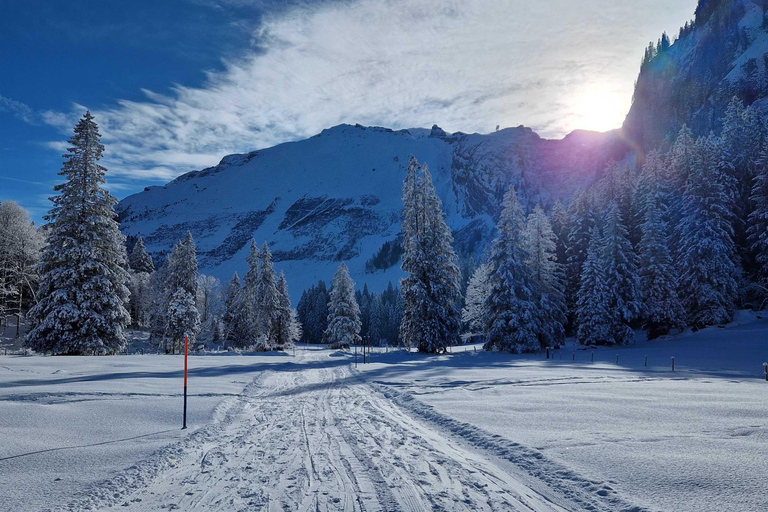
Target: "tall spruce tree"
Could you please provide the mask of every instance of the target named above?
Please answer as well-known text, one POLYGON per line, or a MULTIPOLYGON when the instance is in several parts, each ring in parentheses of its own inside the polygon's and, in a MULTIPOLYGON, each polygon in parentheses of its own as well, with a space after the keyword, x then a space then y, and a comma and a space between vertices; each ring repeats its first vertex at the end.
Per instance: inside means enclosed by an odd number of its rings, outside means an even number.
POLYGON ((194 343, 200 327, 199 314, 195 302, 198 286, 198 265, 194 240, 189 230, 184 238, 176 244, 169 259, 165 283, 165 295, 167 316, 167 326, 165 340, 165 350, 174 353, 180 352, 185 337, 189 337, 189 343, 194 343), (182 321, 190 321, 188 326, 181 326, 182 321), (174 315, 173 319, 169 316, 172 311, 174 315))
POLYGON ((624 224, 617 203, 612 200, 605 213, 604 238, 602 242, 602 262, 604 269, 605 284, 608 292, 608 308, 612 321, 611 330, 615 344, 627 344, 632 340, 633 334, 630 323, 639 317, 641 305, 640 287, 637 264, 637 257, 630 242, 628 232, 624 224))
POLYGON ((244 276, 240 302, 242 308, 240 322, 241 334, 245 337, 242 341, 246 346, 256 343, 262 333, 261 327, 259 323, 259 319, 261 312, 261 305, 258 298, 259 278, 259 266, 261 258, 261 253, 255 240, 251 239, 249 250, 249 254, 246 260, 248 266, 248 270, 244 276))
POLYGON ((346 265, 342 262, 339 266, 332 281, 330 293, 328 321, 327 329, 322 340, 333 348, 339 348, 353 345, 360 342, 360 334, 361 324, 359 307, 355 298, 354 285, 346 265))
POLYGON ((486 313, 485 328, 485 350, 495 350, 508 351, 516 353, 537 351, 540 347, 538 335, 541 330, 533 288, 531 272, 527 264, 528 256, 524 242, 524 215, 514 189, 510 188, 503 199, 503 207, 497 227, 498 237, 493 243, 490 264, 490 291, 484 307, 486 313))
POLYGON ((287 283, 284 273, 281 270, 277 283, 277 309, 274 320, 275 326, 273 330, 275 334, 275 344, 277 348, 283 350, 292 346, 297 339, 296 335, 297 333, 288 290, 287 283))
POLYGON ((120 352, 125 346, 124 329, 131 320, 126 308, 129 292, 125 284, 127 280, 127 258, 123 236, 120 232, 114 209, 117 201, 104 187, 106 169, 98 163, 104 151, 97 125, 90 112, 86 112, 75 127, 60 175, 67 180, 53 189, 60 194, 51 198, 53 205, 47 216, 47 245, 42 255, 40 268, 42 275, 38 292, 39 301, 29 312, 32 329, 27 336, 26 345, 37 351, 58 354, 103 354, 120 352))
POLYGON ((542 347, 557 347, 563 343, 565 336, 565 325, 567 321, 567 315, 565 299, 565 278, 563 266, 557 261, 557 238, 543 209, 537 205, 528 217, 525 230, 525 242, 528 259, 527 263, 530 268, 534 298, 538 308, 540 330, 539 335, 539 342, 542 347))
POLYGON ((272 255, 265 241, 259 254, 260 262, 258 280, 256 287, 256 294, 257 314, 256 319, 261 349, 270 351, 276 343, 276 318, 279 307, 279 301, 276 275, 273 266, 272 255))
POLYGON ((758 278, 763 287, 768 286, 768 142, 766 142, 758 160, 751 193, 751 199, 753 206, 753 210, 749 217, 749 241, 758 265, 758 278))
POLYGON ((688 325, 695 330, 710 325, 729 322, 734 312, 738 277, 738 269, 735 264, 733 228, 729 220, 729 199, 719 163, 717 141, 714 136, 697 140, 694 161, 685 188, 685 194, 681 200, 680 219, 674 232, 679 246, 676 265, 678 274, 678 294, 686 310, 688 325))
POLYGON ((577 335, 577 341, 584 345, 609 345, 614 343, 612 316, 608 308, 609 294, 605 279, 605 265, 602 259, 603 251, 603 238, 597 225, 592 230, 587 252, 587 257, 583 266, 579 291, 577 297, 576 309, 577 335))
POLYGON ((648 198, 644 211, 644 221, 642 225, 642 237, 639 245, 640 269, 640 280, 643 299, 643 326, 646 330, 647 339, 651 340, 668 333, 673 329, 683 329, 685 325, 685 312, 678 298, 675 283, 675 273, 667 242, 667 225, 662 219, 659 204, 648 198))
POLYGON ((458 344, 461 325, 461 278, 455 253, 452 246, 453 238, 444 218, 441 202, 436 193, 428 166, 419 166, 415 158, 411 158, 403 188, 403 269, 408 275, 402 282, 404 302, 404 312, 400 330, 401 337, 407 346, 417 346, 420 352, 435 353, 444 352, 447 346, 458 344))
POLYGON ((151 256, 147 253, 143 238, 139 237, 131 252, 128 260, 131 269, 135 272, 140 272, 150 274, 156 270, 151 256))

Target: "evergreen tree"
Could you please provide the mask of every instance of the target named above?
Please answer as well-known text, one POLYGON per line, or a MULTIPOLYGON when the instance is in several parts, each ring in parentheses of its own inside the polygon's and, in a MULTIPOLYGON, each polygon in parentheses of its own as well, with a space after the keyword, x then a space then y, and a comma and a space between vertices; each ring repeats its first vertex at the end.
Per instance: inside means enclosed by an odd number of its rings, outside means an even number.
POLYGON ((379 295, 374 294, 371 299, 370 310, 370 319, 369 334, 372 344, 380 347, 382 339, 383 325, 385 321, 385 315, 382 306, 382 302, 379 295))
POLYGON ((602 262, 604 266, 604 277, 607 290, 607 305, 612 321, 611 330, 615 344, 627 344, 632 340, 633 332, 629 324, 639 316, 641 305, 640 286, 637 265, 637 257, 630 242, 627 230, 622 221, 618 206, 615 202, 611 202, 608 207, 605 216, 604 238, 602 242, 602 262))
POLYGON ((138 273, 142 272, 147 274, 151 274, 156 270, 151 256, 147 253, 143 239, 139 236, 138 240, 134 246, 129 257, 129 263, 130 267, 133 271, 138 273))
POLYGON ((262 306, 259 300, 258 293, 260 273, 259 272, 259 265, 261 258, 261 253, 255 240, 251 239, 249 251, 249 255, 246 259, 248 269, 244 277, 243 282, 241 302, 242 312, 240 328, 244 337, 243 342, 246 346, 255 344, 259 338, 264 332, 259 322, 262 306))
POLYGON ((465 303, 462 313, 462 320, 465 324, 469 333, 475 335, 483 332, 485 314, 484 307, 488 296, 490 292, 489 286, 491 269, 489 264, 481 264, 473 273, 468 285, 465 299, 465 303))
POLYGON ((179 340, 179 352, 181 352, 184 339, 188 337, 189 345, 193 344, 200 327, 200 316, 195 304, 195 297, 185 289, 180 287, 171 295, 168 306, 168 335, 175 345, 175 340, 179 340))
POLYGON ((605 266, 601 256, 603 252, 602 239, 597 225, 592 230, 587 252, 587 257, 583 266, 580 288, 577 296, 576 310, 577 328, 577 341, 583 345, 607 345, 614 343, 614 337, 611 331, 612 325, 612 317, 608 308, 608 290, 605 280, 605 266))
POLYGON ((361 327, 359 307, 355 298, 354 285, 346 265, 341 262, 334 276, 331 287, 329 305, 328 326, 324 334, 323 341, 333 348, 347 347, 360 342, 359 332, 361 327))
POLYGON ((123 236, 120 232, 114 210, 117 200, 104 189, 106 168, 98 164, 104 151, 97 126, 90 112, 86 112, 75 128, 60 175, 67 180, 53 189, 60 193, 52 198, 53 206, 47 216, 47 245, 42 255, 40 268, 42 276, 38 292, 38 302, 28 313, 33 327, 27 337, 27 345, 37 351, 58 354, 99 354, 120 352, 125 346, 124 329, 131 319, 126 307, 129 292, 125 284, 127 280, 127 259, 123 236))
POLYGON ((685 312, 678 298, 675 286, 675 273, 667 243, 667 225, 662 219, 658 202, 653 200, 651 192, 645 203, 644 212, 645 217, 642 226, 642 237, 639 245, 640 255, 640 279, 643 298, 643 307, 644 327, 647 332, 647 339, 651 340, 668 333, 673 329, 683 329, 685 325, 685 312))
POLYGON ((557 260, 557 238, 551 227, 549 220, 541 207, 537 206, 528 217, 525 233, 526 252, 532 277, 532 288, 539 315, 538 323, 540 327, 539 342, 542 347, 557 347, 563 343, 565 336, 565 325, 567 321, 565 298, 565 279, 564 270, 557 260))
POLYGON ((753 187, 751 193, 751 200, 753 204, 753 210, 749 218, 749 240, 752 250, 756 256, 756 260, 758 264, 758 276, 760 283, 764 286, 768 286, 768 141, 764 147, 757 164, 753 187))
POLYGON ((223 317, 223 321, 225 326, 225 340, 228 346, 236 348, 247 348, 251 342, 250 335, 250 325, 243 291, 238 274, 235 272, 229 283, 225 292, 225 312, 223 317))
POLYGON ((198 280, 198 268, 195 243, 191 233, 187 232, 186 237, 177 243, 169 259, 165 285, 166 306, 168 313, 165 343, 165 349, 173 353, 180 352, 184 336, 188 337, 190 343, 194 343, 200 327, 199 313, 196 307, 188 308, 190 297, 194 307, 197 294, 198 280), (171 324, 171 320, 178 322, 184 319, 194 319, 187 327, 171 324), (174 305, 174 318, 170 318, 171 304, 173 300, 177 301, 174 305), (184 294, 178 293, 183 289, 184 294))
POLYGON ((265 241, 259 254, 260 260, 258 280, 256 287, 257 323, 260 340, 261 349, 266 350, 271 350, 276 342, 276 334, 275 329, 277 326, 276 320, 279 307, 279 300, 278 296, 276 275, 273 266, 272 255, 265 241))
POLYGON ((308 343, 320 343, 327 326, 328 308, 329 296, 325 282, 321 280, 315 285, 304 291, 301 298, 298 303, 297 308, 298 321, 302 326, 302 341, 308 343))
POLYGON ((275 324, 274 333, 275 331, 275 343, 278 349, 286 349, 293 345, 294 342, 298 340, 294 317, 293 317, 287 284, 284 273, 281 272, 278 279, 277 286, 277 309, 274 320, 275 324))
POLYGON ((528 256, 524 244, 524 217, 514 189, 510 189, 504 196, 503 207, 497 227, 498 236, 493 244, 490 265, 490 291, 484 308, 486 312, 485 331, 486 338, 485 349, 510 351, 515 353, 535 351, 539 349, 538 333, 541 329, 537 312, 530 269, 526 263, 528 256))
POLYGON ((453 237, 444 219, 440 200, 437 196, 427 164, 421 166, 419 176, 414 179, 419 165, 412 158, 404 185, 404 207, 403 230, 404 241, 403 270, 409 274, 402 282, 405 306, 400 335, 407 346, 417 345, 420 352, 436 353, 445 351, 447 346, 458 343, 461 324, 461 278, 455 253, 452 246, 453 237))
POLYGON ((560 201, 557 201, 552 208, 551 219, 551 226, 556 238, 556 251, 557 261, 564 269, 567 262, 568 230, 568 215, 567 211, 560 201))
MULTIPOLYGON (((582 274, 582 268, 587 256, 590 234, 595 224, 589 196, 585 191, 577 191, 568 209, 568 231, 566 274, 566 300, 567 310, 575 315, 577 298, 582 274)), ((575 317, 568 319, 572 325, 575 321, 575 317)))
POLYGON ((686 310, 688 324, 695 330, 709 325, 729 322, 734 312, 738 273, 735 263, 733 231, 727 207, 729 200, 723 183, 724 179, 719 164, 717 142, 714 136, 699 139, 696 144, 694 164, 688 178, 681 204, 680 219, 675 232, 679 247, 677 262, 678 280, 678 294, 686 310))

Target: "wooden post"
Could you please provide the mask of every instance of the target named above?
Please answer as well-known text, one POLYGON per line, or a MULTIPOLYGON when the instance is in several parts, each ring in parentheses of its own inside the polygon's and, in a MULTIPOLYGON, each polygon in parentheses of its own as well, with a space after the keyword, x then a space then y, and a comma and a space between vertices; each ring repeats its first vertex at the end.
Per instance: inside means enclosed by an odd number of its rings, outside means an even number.
POLYGON ((619 362, 619 356, 617 353, 616 359, 616 363, 618 366, 619 362))
POLYGON ((572 355, 572 361, 575 362, 575 351, 572 355))
POLYGON ((594 351, 592 351, 591 356, 591 362, 594 362, 594 351))
POLYGON ((766 381, 768 381, 768 362, 764 362, 763 365, 765 377, 766 381))
POLYGON ((671 362, 672 370, 674 373, 675 369, 675 360, 674 356, 671 357, 671 362))
POLYGON ((546 349, 546 358, 549 359, 550 359, 550 349, 548 346, 546 349))

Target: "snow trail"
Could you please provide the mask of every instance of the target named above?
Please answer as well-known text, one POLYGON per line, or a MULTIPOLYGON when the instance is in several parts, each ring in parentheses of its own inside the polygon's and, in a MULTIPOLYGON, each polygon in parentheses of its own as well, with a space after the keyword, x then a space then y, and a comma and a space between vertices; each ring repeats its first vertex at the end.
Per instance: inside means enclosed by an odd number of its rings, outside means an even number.
MULTIPOLYGON (((195 433, 159 455, 164 464, 148 464, 149 474, 134 478, 138 485, 123 482, 123 489, 112 485, 108 491, 86 493, 78 503, 69 505, 69 510, 188 510, 233 511, 250 510, 281 511, 347 512, 448 510, 453 511, 536 511, 559 512, 576 509, 560 495, 548 492, 545 485, 535 490, 485 456, 449 439, 436 426, 414 417, 352 372, 346 357, 329 357, 328 352, 300 351, 294 371, 265 371, 220 413, 218 422, 195 433)), ((144 473, 143 462, 131 470, 144 473)))

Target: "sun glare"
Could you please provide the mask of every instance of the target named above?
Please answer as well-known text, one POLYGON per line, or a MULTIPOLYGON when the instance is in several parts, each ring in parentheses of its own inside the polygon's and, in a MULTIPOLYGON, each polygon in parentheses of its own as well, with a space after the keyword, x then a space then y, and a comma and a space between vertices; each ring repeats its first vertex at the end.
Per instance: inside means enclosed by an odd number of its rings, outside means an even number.
POLYGON ((619 128, 622 124, 628 109, 625 99, 619 93, 600 86, 591 86, 576 95, 574 115, 576 119, 574 128, 601 132, 619 128))

